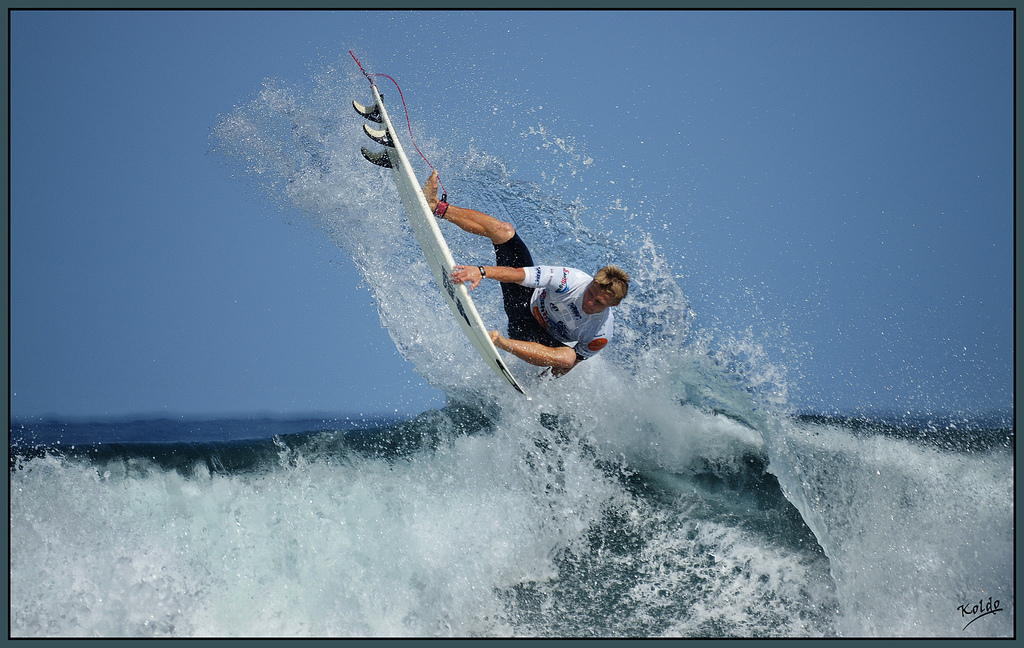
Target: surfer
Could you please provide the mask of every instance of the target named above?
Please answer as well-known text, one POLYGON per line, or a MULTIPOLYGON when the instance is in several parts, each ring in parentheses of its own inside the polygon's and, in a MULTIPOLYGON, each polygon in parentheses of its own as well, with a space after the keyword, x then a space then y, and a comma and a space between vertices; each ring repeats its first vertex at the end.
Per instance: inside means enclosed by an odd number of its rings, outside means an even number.
POLYGON ((494 246, 497 266, 455 266, 450 276, 454 281, 469 282, 474 290, 485 277, 501 282, 505 310, 509 321, 507 338, 495 330, 489 333, 495 346, 533 365, 549 368, 554 377, 561 376, 605 347, 612 337, 613 317, 610 308, 619 304, 626 295, 631 277, 613 264, 602 268, 593 276, 576 269, 558 266, 536 266, 528 249, 512 225, 479 211, 453 206, 437 198, 438 175, 435 170, 423 185, 423 192, 434 215, 451 222, 467 232, 489 238, 494 246))

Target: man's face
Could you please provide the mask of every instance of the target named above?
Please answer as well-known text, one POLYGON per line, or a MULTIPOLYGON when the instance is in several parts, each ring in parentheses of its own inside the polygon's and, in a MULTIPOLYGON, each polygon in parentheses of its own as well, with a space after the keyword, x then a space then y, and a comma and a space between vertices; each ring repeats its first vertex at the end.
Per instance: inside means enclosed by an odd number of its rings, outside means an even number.
POLYGON ((613 295, 594 281, 592 281, 585 291, 582 303, 582 308, 585 314, 596 314, 602 312, 611 306, 615 305, 615 299, 613 295))

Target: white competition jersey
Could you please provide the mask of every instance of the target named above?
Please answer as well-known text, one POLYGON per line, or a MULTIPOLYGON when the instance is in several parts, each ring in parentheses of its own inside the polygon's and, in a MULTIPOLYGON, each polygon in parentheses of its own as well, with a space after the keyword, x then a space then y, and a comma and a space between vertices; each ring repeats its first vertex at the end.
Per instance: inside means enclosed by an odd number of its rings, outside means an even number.
POLYGON ((555 339, 568 345, 575 344, 576 353, 583 358, 592 357, 612 339, 613 317, 610 307, 597 314, 585 314, 582 309, 582 301, 586 290, 593 278, 584 272, 571 268, 547 266, 524 267, 526 278, 521 285, 535 288, 531 300, 531 311, 538 322, 555 339))

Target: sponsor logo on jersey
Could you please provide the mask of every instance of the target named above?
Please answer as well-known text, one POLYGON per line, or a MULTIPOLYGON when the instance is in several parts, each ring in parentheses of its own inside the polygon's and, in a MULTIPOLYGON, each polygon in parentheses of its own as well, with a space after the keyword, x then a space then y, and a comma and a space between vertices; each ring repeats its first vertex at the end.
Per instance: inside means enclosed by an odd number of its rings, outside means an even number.
POLYGON ((583 317, 582 315, 574 303, 570 303, 569 307, 573 314, 576 319, 582 319, 583 317))
POLYGON ((533 307, 532 312, 536 320, 543 328, 547 329, 547 323, 543 315, 538 307, 533 307))
POLYGON ((606 338, 596 338, 589 343, 587 347, 590 351, 595 352, 599 351, 607 345, 608 341, 606 338))
POLYGON ((569 268, 562 268, 562 278, 557 289, 556 288, 556 293, 561 293, 565 292, 568 288, 568 282, 569 268))
POLYGON ((538 266, 535 270, 535 283, 539 285, 541 282, 541 278, 542 272, 540 267, 538 266))

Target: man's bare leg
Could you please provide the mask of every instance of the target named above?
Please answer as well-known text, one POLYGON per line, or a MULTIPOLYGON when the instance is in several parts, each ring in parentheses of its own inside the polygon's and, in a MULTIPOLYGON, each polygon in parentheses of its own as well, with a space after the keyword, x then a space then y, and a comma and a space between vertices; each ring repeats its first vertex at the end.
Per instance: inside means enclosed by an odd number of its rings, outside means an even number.
MULTIPOLYGON (((496 245, 502 244, 513 238, 515 230, 511 224, 499 220, 482 212, 449 204, 443 218, 456 225, 468 233, 487 237, 496 245)), ((423 186, 422 190, 430 207, 433 211, 438 204, 437 191, 438 179, 437 172, 434 170, 423 186)))

